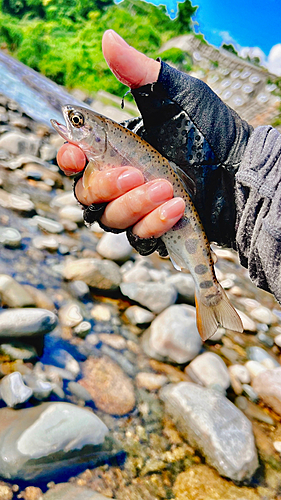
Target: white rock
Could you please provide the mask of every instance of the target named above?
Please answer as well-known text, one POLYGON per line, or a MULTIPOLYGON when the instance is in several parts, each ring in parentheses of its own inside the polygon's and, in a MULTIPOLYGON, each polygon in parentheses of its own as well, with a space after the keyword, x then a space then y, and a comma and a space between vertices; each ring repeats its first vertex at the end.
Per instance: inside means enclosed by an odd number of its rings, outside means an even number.
POLYGON ((252 319, 243 312, 237 309, 236 310, 240 317, 242 322, 243 328, 245 331, 256 332, 257 329, 256 324, 252 319))
POLYGON ((251 317, 257 321, 261 323, 264 323, 269 325, 278 321, 277 317, 267 308, 262 306, 253 309, 250 313, 251 317))
POLYGON ((126 318, 130 321, 131 324, 135 325, 149 323, 155 318, 155 316, 152 312, 148 311, 148 310, 136 305, 127 308, 124 314, 126 318))
POLYGON ((67 205, 61 208, 60 207, 58 214, 61 219, 65 219, 78 223, 83 221, 83 215, 82 208, 78 206, 72 205, 67 205))
POLYGON ((36 156, 38 152, 40 142, 39 138, 32 134, 23 134, 19 132, 6 132, 1 136, 0 141, 0 150, 2 148, 11 153, 17 155, 25 153, 31 154, 36 156))
POLYGON ((32 389, 31 389, 25 385, 22 376, 19 372, 13 372, 3 378, 1 382, 0 387, 1 396, 4 401, 9 407, 13 407, 28 400, 32 395, 32 389))
POLYGON ((173 284, 177 290, 179 295, 180 295, 186 300, 194 303, 195 290, 195 286, 194 281, 191 275, 182 273, 171 274, 168 278, 167 276, 166 282, 170 284, 173 284))
POLYGON ((193 359, 199 352, 202 346, 202 342, 196 326, 196 315, 195 308, 184 304, 171 306, 160 314, 152 323, 150 327, 146 332, 143 338, 143 347, 146 353, 150 356, 158 359, 167 358, 173 362, 184 363, 193 359))
POLYGON ((189 376, 196 382, 207 387, 211 385, 217 385, 221 386, 225 391, 230 385, 230 377, 228 372, 227 367, 221 357, 214 353, 210 352, 205 352, 194 359, 188 366, 186 370, 189 376))
POLYGON ((257 361, 250 360, 245 363, 245 367, 246 367, 250 374, 251 380, 252 380, 258 375, 261 373, 266 371, 266 367, 265 367, 260 363, 257 361))
POLYGON ((119 261, 123 261, 130 257, 133 249, 129 243, 125 233, 116 234, 110 233, 105 233, 101 238, 98 243, 96 249, 99 254, 103 257, 112 260, 119 261))
POLYGON ((164 285, 160 283, 149 282, 147 283, 121 283, 120 288, 122 293, 126 296, 144 306, 149 308, 152 312, 159 313, 171 305, 176 301, 177 295, 177 291, 173 285, 164 285))

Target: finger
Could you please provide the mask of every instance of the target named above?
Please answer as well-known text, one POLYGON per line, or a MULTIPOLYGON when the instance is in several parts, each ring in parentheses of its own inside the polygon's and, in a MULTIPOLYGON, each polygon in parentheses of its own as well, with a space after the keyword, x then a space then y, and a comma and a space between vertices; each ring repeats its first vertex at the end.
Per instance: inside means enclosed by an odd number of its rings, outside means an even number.
POLYGON ((153 236, 157 238, 161 236, 173 227, 184 214, 185 208, 185 201, 181 198, 173 198, 173 199, 165 203, 150 213, 140 221, 133 227, 133 232, 142 238, 149 238, 153 236))
POLYGON ((86 164, 86 158, 84 153, 79 147, 72 144, 66 143, 59 150, 57 154, 57 161, 59 166, 67 176, 69 176, 82 171, 86 164))
POLYGON ((91 185, 86 190, 83 186, 82 179, 78 180, 75 190, 76 195, 79 201, 84 205, 89 205, 93 203, 109 202, 117 198, 132 189, 143 184, 144 182, 144 178, 140 170, 130 167, 120 167, 101 171, 96 171, 91 174, 91 185))
POLYGON ((173 198, 173 187, 167 180, 158 179, 149 182, 130 191, 115 200, 108 205, 101 219, 103 224, 112 228, 124 229, 135 224, 143 217, 165 202, 172 198, 173 198))
POLYGON ((160 62, 154 60, 146 56, 127 44, 114 30, 109 30, 104 33, 102 44, 103 54, 111 70, 120 81, 131 88, 137 88, 143 85, 157 81, 160 69, 160 62))

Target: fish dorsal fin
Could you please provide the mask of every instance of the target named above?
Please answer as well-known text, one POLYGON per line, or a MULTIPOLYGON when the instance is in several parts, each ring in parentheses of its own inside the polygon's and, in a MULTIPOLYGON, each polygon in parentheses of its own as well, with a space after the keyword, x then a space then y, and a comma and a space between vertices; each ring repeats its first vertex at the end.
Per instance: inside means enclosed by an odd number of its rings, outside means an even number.
POLYGON ((191 197, 194 197, 196 193, 196 185, 192 178, 183 170, 177 165, 173 162, 169 161, 171 162, 169 162, 171 166, 181 180, 186 190, 191 197))

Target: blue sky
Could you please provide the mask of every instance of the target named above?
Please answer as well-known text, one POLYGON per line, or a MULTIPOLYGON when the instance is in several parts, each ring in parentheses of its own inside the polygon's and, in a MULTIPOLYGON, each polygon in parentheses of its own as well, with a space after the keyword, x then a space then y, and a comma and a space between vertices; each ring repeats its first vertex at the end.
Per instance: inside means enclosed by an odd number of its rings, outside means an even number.
MULTIPOLYGON (((200 25, 195 30, 202 32, 205 36, 207 41, 217 46, 220 46, 222 39, 221 33, 225 33, 224 37, 227 41, 228 36, 235 40, 242 47, 248 46, 252 47, 256 46, 260 47, 267 57, 272 46, 281 43, 281 0, 231 0, 198 0, 199 7, 197 13, 194 18, 200 25)), ((191 0, 193 5, 197 4, 196 0, 191 0)))

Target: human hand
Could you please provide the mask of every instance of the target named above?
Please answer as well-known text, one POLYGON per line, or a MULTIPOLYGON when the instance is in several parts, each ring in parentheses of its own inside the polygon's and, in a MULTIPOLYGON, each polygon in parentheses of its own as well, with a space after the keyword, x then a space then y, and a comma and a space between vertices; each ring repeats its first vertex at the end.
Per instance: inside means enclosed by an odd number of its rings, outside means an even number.
MULTIPOLYGON (((141 238, 149 238, 153 236, 157 238, 166 232, 182 217, 185 207, 184 201, 180 198, 173 198, 173 187, 167 180, 157 180, 145 183, 142 172, 129 166, 116 168, 94 173, 91 179, 91 186, 87 189, 83 189, 82 178, 78 181, 75 190, 77 199, 85 206, 107 202, 108 204, 100 220, 105 226, 115 229, 124 229, 133 226, 133 232, 141 238)), ((121 37, 111 30, 104 33, 103 42, 103 53, 111 70, 120 81, 133 89, 149 83, 153 83, 157 80, 160 68, 160 63, 147 57, 128 45, 121 37)), ((85 166, 86 160, 83 151, 73 144, 65 144, 60 148, 57 158, 60 167, 68 176, 81 172, 85 166)))

